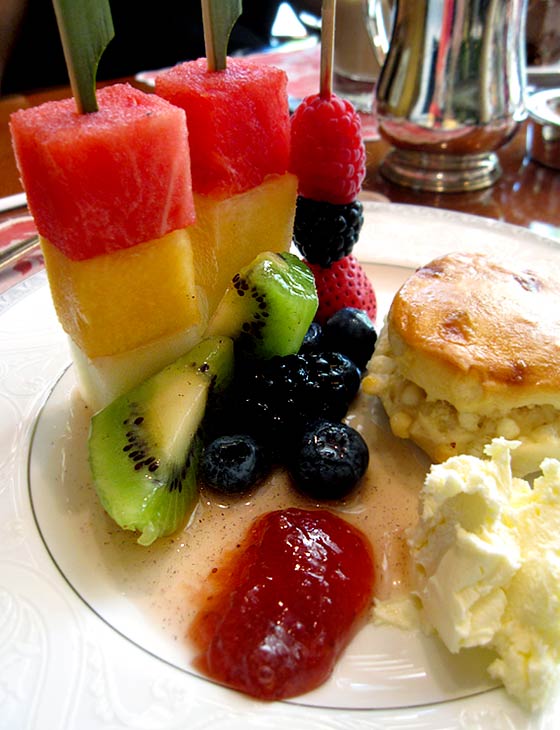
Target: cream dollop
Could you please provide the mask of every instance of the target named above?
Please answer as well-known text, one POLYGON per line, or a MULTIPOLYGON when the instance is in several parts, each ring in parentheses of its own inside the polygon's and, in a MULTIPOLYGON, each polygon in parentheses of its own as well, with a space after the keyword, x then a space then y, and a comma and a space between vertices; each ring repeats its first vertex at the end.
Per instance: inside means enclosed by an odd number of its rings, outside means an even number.
MULTIPOLYGON (((450 651, 455 653, 466 647, 482 646, 495 650, 497 657, 488 668, 489 674, 503 683, 508 692, 529 708, 536 709, 544 705, 558 682, 560 661, 560 461, 546 458, 541 465, 541 473, 533 483, 511 476, 511 452, 520 443, 499 438, 486 447, 487 460, 462 454, 430 468, 422 491, 420 519, 409 540, 413 569, 413 593, 421 614, 421 625, 428 630, 435 630, 450 651)), ((399 611, 379 604, 377 619, 390 622, 399 611)))

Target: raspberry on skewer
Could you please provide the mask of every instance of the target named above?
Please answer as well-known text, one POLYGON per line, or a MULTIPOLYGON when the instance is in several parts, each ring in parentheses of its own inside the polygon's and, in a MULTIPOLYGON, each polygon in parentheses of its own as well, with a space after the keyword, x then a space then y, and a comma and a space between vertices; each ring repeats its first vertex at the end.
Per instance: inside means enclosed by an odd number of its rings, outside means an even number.
POLYGON ((358 240, 363 222, 363 207, 358 198, 366 172, 366 151, 362 136, 360 117, 350 102, 332 93, 332 63, 334 28, 334 0, 323 0, 320 92, 305 98, 295 112, 291 121, 291 154, 290 169, 298 178, 298 197, 294 228, 294 243, 314 272, 319 294, 319 313, 326 311, 333 312, 339 301, 341 308, 351 301, 353 306, 363 308, 371 316, 375 316, 376 307, 374 291, 358 261, 351 254, 358 240), (344 279, 344 296, 339 295, 340 280, 344 279), (321 304, 321 292, 328 301, 321 304))
POLYGON ((336 204, 347 204, 352 202, 358 197, 365 174, 365 162, 366 156, 361 130, 361 122, 358 114, 350 102, 337 96, 332 92, 328 95, 316 94, 305 98, 295 112, 292 119, 291 136, 291 169, 298 177, 299 184, 298 191, 301 196, 319 201, 324 201, 336 204))

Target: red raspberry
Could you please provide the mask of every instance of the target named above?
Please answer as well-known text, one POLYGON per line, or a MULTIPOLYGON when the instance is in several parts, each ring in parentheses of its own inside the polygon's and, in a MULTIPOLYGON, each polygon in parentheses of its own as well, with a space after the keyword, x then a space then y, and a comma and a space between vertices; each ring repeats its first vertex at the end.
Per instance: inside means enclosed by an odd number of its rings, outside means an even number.
POLYGON ((306 262, 314 274, 319 302, 319 306, 315 319, 322 325, 337 311, 344 307, 355 307, 366 311, 372 321, 375 322, 377 310, 376 296, 371 283, 362 267, 353 255, 348 255, 327 268, 306 262))
POLYGON ((304 197, 336 204, 348 204, 355 200, 359 193, 365 174, 366 154, 361 132, 360 118, 351 103, 334 95, 329 98, 323 98, 317 94, 306 97, 293 114, 291 124, 291 171, 299 178, 299 194, 304 197))

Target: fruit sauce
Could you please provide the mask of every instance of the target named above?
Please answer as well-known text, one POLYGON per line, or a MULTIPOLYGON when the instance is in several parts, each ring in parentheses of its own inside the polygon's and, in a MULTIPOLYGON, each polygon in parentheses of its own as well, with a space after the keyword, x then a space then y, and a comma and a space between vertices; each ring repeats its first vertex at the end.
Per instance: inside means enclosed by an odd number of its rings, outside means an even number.
POLYGON ((392 436, 381 408, 376 399, 360 394, 352 407, 346 420, 364 436, 370 450, 370 463, 365 476, 355 490, 343 500, 321 503, 296 493, 285 471, 278 469, 257 489, 241 497, 219 495, 209 490, 202 490, 199 503, 187 526, 176 534, 159 540, 149 548, 137 545, 136 534, 119 529, 102 509, 92 484, 87 461, 87 436, 89 424, 89 413, 75 392, 64 439, 59 451, 61 463, 53 467, 61 476, 60 491, 69 496, 69 508, 79 522, 78 532, 87 535, 99 554, 92 569, 103 571, 117 591, 149 618, 173 642, 181 642, 189 646, 186 636, 197 609, 208 574, 222 563, 224 556, 239 547, 255 518, 268 512, 294 507, 328 509, 359 529, 369 539, 374 557, 374 595, 381 599, 398 596, 407 592, 409 587, 406 529, 416 523, 418 496, 429 463, 415 447, 392 436))
POLYGON ((372 599, 374 580, 373 558, 367 538, 349 523, 327 510, 304 510, 292 508, 267 513, 255 521, 241 545, 229 555, 218 569, 214 569, 206 586, 207 594, 188 633, 199 651, 194 665, 216 681, 261 699, 272 700, 297 696, 318 687, 329 677, 340 654, 366 618, 372 599))

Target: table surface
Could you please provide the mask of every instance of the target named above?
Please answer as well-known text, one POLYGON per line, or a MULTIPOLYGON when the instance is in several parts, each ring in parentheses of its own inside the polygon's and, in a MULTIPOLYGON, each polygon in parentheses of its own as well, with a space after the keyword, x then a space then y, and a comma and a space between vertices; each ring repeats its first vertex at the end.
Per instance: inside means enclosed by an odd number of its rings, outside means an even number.
MULTIPOLYGON (((441 208, 493 218, 529 228, 542 235, 547 235, 560 240, 560 172, 530 160, 526 150, 526 126, 522 126, 512 140, 498 152, 503 170, 501 178, 490 188, 481 191, 461 193, 429 193, 414 191, 391 183, 383 178, 379 171, 380 164, 389 149, 388 143, 377 138, 367 141, 367 175, 363 185, 362 198, 366 200, 382 200, 441 208)), ((0 197, 16 194, 22 191, 12 151, 8 125, 10 114, 17 109, 33 106, 48 100, 69 97, 69 88, 57 88, 24 95, 0 98, 0 197)), ((133 79, 126 79, 132 84, 148 90, 142 83, 133 79)), ((8 217, 14 213, 0 213, 0 224, 8 217)))

